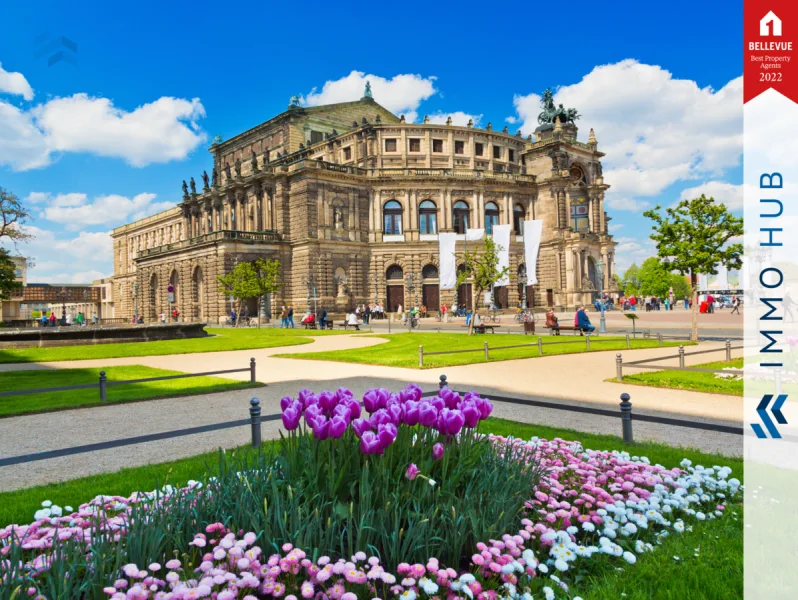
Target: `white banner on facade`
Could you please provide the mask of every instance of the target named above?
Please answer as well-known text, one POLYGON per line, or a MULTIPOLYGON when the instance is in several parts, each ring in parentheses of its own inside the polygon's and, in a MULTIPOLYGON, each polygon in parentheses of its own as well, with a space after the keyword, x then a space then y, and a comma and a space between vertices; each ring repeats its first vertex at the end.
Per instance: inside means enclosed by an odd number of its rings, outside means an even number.
POLYGON ((484 229, 466 229, 465 240, 468 241, 480 241, 484 238, 485 231, 484 229))
POLYGON ((704 292, 708 290, 708 276, 705 274, 698 274, 697 280, 698 290, 700 292, 704 292))
POLYGON ((495 283, 494 287, 509 285, 509 250, 511 234, 511 225, 508 224, 504 225, 494 225, 493 229, 492 238, 498 247, 498 268, 501 270, 507 266, 508 270, 504 277, 495 283))
POLYGON ((455 254, 456 246, 456 239, 457 235, 454 233, 439 233, 439 239, 440 289, 454 289, 456 286, 457 273, 456 272, 456 258, 455 254))
POLYGON ((717 277, 714 289, 721 290, 725 290, 729 289, 728 272, 728 268, 724 265, 719 265, 717 269, 718 271, 717 277))
POLYGON ((537 262, 542 235, 543 220, 531 220, 529 221, 524 221, 523 227, 524 247, 524 254, 527 277, 527 285, 536 285, 538 282, 536 272, 537 262))

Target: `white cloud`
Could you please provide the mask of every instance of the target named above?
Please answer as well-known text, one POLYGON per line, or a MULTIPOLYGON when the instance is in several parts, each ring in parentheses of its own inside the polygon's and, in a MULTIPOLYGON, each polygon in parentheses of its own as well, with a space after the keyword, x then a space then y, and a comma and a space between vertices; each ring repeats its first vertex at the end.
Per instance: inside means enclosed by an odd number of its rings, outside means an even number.
POLYGON ((21 73, 5 71, 2 67, 2 63, 0 63, 0 93, 5 93, 22 96, 25 100, 29 101, 33 99, 34 93, 32 88, 26 79, 21 73))
POLYGON ((77 235, 70 237, 58 235, 52 231, 33 226, 27 226, 24 231, 34 236, 30 240, 19 244, 16 250, 33 261, 34 265, 29 272, 28 279, 33 282, 60 283, 88 283, 96 279, 113 274, 113 247, 110 231, 100 232, 81 232, 77 235))
POLYGON ((53 195, 48 193, 40 192, 30 192, 26 198, 26 202, 30 204, 46 204, 50 206, 61 207, 66 207, 79 206, 86 203, 88 199, 86 194, 82 193, 70 193, 53 195))
POLYGON ((650 206, 649 202, 629 197, 608 194, 606 200, 606 204, 608 208, 620 211, 632 211, 639 212, 645 210, 650 206))
MULTIPOLYGON (((85 194, 72 193, 68 194, 48 195, 43 201, 47 203, 42 212, 42 217, 50 221, 63 224, 68 230, 77 230, 88 226, 109 225, 137 219, 174 207, 174 203, 164 202, 154 202, 156 195, 149 193, 141 193, 131 198, 115 194, 99 196, 88 202, 85 194)), ((37 197, 42 194, 36 191, 37 197)))
POLYGON ((366 82, 370 82, 374 100, 396 115, 404 114, 408 122, 415 122, 418 115, 417 110, 421 102, 433 96, 437 91, 434 86, 435 76, 426 77, 416 74, 399 74, 390 79, 353 70, 349 75, 336 80, 328 80, 319 92, 315 87, 303 98, 305 105, 312 106, 359 100, 363 96, 366 82))
POLYGON ((478 127, 482 118, 482 114, 476 115, 471 114, 460 111, 446 113, 446 112, 439 111, 428 116, 431 123, 444 124, 446 123, 448 118, 452 117, 452 124, 456 126, 466 126, 471 119, 474 127, 478 127))
POLYGON ((613 234, 619 231, 624 227, 624 223, 613 223, 608 226, 609 233, 613 234))
POLYGON ((722 203, 730 210, 743 210, 743 186, 720 181, 709 181, 698 186, 689 188, 682 190, 679 200, 693 199, 703 194, 708 197, 713 197, 717 202, 722 203))
MULTIPOLYGON (((631 205, 633 196, 656 196, 675 182, 717 176, 725 169, 739 165, 742 151, 742 77, 735 78, 719 90, 699 86, 695 81, 675 78, 670 72, 658 66, 643 64, 630 59, 614 64, 597 66, 578 83, 557 89, 555 103, 578 109, 583 117, 578 121, 584 137, 590 127, 594 129, 601 150, 607 154, 604 160, 604 181, 612 186, 607 197, 609 205, 613 196, 619 197, 616 208, 631 205)), ((525 134, 534 132, 540 111, 540 95, 515 96, 514 103, 525 134)))
POLYGON ((198 122, 206 114, 199 99, 188 100, 164 97, 129 112, 114 106, 111 100, 77 93, 71 97, 56 98, 27 110, 23 110, 0 100, 0 165, 9 165, 15 170, 21 171, 48 166, 59 152, 84 152, 103 156, 121 158, 136 167, 182 159, 206 140, 206 135, 200 128, 198 122))

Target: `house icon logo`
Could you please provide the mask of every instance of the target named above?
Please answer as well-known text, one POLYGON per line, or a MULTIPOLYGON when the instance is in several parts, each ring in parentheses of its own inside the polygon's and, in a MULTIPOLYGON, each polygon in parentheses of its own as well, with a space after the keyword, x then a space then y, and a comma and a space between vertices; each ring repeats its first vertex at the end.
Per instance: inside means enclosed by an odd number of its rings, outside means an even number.
POLYGON ((778 37, 782 36, 782 21, 770 10, 760 21, 760 36, 764 37, 773 36, 778 37))

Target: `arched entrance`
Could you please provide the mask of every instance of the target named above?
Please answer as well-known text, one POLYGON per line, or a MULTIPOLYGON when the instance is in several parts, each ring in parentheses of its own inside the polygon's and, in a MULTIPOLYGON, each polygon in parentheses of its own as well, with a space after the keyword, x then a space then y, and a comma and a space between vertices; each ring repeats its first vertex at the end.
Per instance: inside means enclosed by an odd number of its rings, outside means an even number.
POLYGON ((194 270, 192 277, 192 317, 195 319, 202 320, 205 318, 204 309, 204 285, 203 272, 201 267, 197 266, 194 270))
POLYGON ((440 309, 439 274, 438 268, 433 264, 428 264, 422 268, 422 304, 426 307, 428 311, 436 311, 440 309))
MULTIPOLYGON (((473 308, 473 288, 471 283, 463 283, 458 286, 457 293, 457 299, 458 309, 465 307, 468 311, 473 308)), ((457 266, 458 278, 465 269, 465 265, 462 264, 457 266)))
POLYGON ((589 255, 587 259, 588 274, 587 274, 593 290, 598 291, 600 287, 599 282, 598 269, 597 269, 595 260, 589 255))
POLYGON ((180 299, 179 278, 177 270, 173 270, 170 276, 168 292, 169 310, 169 315, 167 320, 180 320, 173 318, 173 313, 176 309, 180 315, 181 311, 180 299))
POLYGON ((396 312, 400 306, 404 309, 404 276, 402 267, 398 265, 390 265, 386 271, 386 304, 385 308, 386 312, 396 312))

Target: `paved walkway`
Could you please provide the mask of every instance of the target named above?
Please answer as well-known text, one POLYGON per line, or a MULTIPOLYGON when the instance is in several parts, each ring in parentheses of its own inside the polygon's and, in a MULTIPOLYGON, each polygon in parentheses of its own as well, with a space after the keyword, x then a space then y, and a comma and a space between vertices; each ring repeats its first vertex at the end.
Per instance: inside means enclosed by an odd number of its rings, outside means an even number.
MULTIPOLYGON (((443 371, 455 389, 475 389, 483 393, 551 401, 560 403, 616 409, 621 392, 630 392, 635 411, 706 421, 741 424, 743 411, 742 398, 610 383, 603 381, 615 375, 615 351, 504 361, 424 371, 378 366, 278 358, 271 355, 361 347, 385 342, 379 339, 356 336, 317 337, 311 345, 227 352, 16 365, 2 365, 1 369, 38 369, 137 364, 194 372, 235 368, 247 365, 250 357, 256 357, 258 380, 267 384, 267 388, 115 405, 0 419, 0 456, 20 455, 248 417, 248 399, 254 394, 262 400, 263 414, 279 413, 279 399, 285 395, 295 395, 299 388, 332 389, 345 385, 359 395, 371 387, 384 386, 395 389, 409 382, 418 382, 426 389, 434 389, 443 371)), ((222 447, 232 447, 248 442, 249 429, 245 427, 0 468, 0 490, 7 490, 115 470, 124 467, 167 461, 222 447)), ((601 433, 620 434, 620 419, 580 414, 576 412, 520 406, 497 402, 495 415, 509 419, 601 433)), ((742 437, 646 423, 635 422, 635 439, 650 439, 734 455, 742 454, 742 437)), ((627 351, 627 360, 674 354, 674 347, 627 351)), ((279 422, 264 424, 264 438, 277 436, 279 422)), ((687 365, 709 360, 706 355, 687 358, 687 365)), ((723 344, 701 344, 703 350, 723 344)), ((248 378, 244 372, 230 377, 248 378)))

